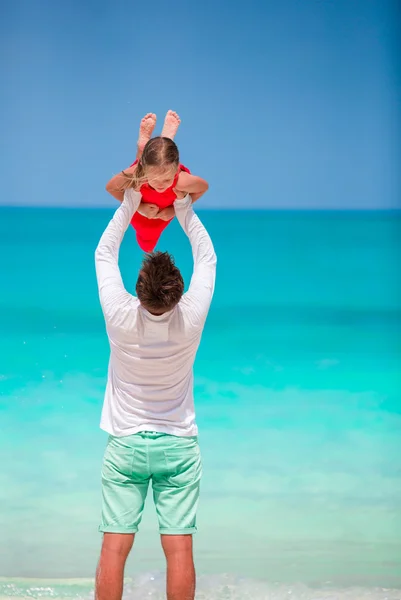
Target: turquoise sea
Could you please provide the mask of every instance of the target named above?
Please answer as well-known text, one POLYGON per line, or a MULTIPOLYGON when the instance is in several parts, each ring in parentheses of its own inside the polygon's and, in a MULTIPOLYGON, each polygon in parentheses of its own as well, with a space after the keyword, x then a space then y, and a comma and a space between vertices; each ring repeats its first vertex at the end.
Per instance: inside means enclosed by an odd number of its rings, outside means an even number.
MULTIPOLYGON (((195 366, 197 411, 205 471, 196 543, 199 599, 382 599, 401 599, 401 292, 400 287, 401 215, 395 212, 205 212, 200 213, 214 240, 219 260, 216 293, 195 366)), ((0 282, 0 598, 92 598, 93 578, 101 540, 97 530, 100 506, 100 468, 106 436, 98 427, 107 367, 108 345, 97 295, 93 256, 98 239, 111 216, 112 210, 1 209, 0 214, 1 277, 0 282)), ((140 534, 127 567, 126 599, 164 598, 163 563, 153 506, 149 501, 140 534)), ((188 284, 191 268, 189 243, 175 222, 166 230, 159 248, 173 252, 188 284)), ((130 229, 121 252, 121 267, 127 288, 133 290, 141 255, 130 229)))

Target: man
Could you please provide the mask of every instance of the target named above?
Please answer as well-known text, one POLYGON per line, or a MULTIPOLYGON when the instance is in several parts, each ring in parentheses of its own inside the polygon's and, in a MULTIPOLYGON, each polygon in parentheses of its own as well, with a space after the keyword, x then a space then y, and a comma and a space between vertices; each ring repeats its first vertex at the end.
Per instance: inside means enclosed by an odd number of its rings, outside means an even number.
POLYGON ((195 419, 193 392, 193 364, 214 291, 216 257, 210 237, 193 210, 190 196, 176 200, 174 208, 179 222, 191 243, 194 261, 194 269, 188 292, 183 295, 183 279, 171 256, 166 253, 151 254, 144 259, 136 285, 137 298, 125 291, 118 265, 119 247, 132 218, 141 201, 141 194, 130 189, 125 192, 124 200, 103 234, 95 253, 96 269, 100 298, 110 345, 110 358, 107 384, 100 427, 110 434, 102 469, 102 491, 103 495, 101 531, 104 535, 96 582, 96 600, 122 600, 124 567, 140 522, 150 480, 152 485, 164 553, 167 561, 167 600, 193 600, 195 592, 195 574, 192 551, 192 535, 196 530, 196 515, 201 474, 201 463, 195 419))

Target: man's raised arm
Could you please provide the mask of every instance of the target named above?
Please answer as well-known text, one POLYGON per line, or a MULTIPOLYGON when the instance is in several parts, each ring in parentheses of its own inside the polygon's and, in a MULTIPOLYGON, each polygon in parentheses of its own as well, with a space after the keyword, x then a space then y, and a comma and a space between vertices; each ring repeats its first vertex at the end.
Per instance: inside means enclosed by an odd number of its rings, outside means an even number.
POLYGON ((125 190, 124 200, 109 223, 100 240, 95 253, 96 274, 97 278, 101 305, 106 321, 110 321, 117 313, 122 304, 131 297, 125 289, 118 264, 119 251, 122 240, 132 218, 138 207, 141 200, 141 194, 131 189, 125 190))
POLYGON ((174 206, 177 218, 188 237, 192 248, 194 264, 194 268, 193 273, 188 291, 184 297, 185 302, 192 307, 197 324, 202 324, 206 318, 211 302, 214 290, 217 260, 212 241, 206 229, 193 209, 191 197, 188 195, 182 200, 176 200, 174 206))

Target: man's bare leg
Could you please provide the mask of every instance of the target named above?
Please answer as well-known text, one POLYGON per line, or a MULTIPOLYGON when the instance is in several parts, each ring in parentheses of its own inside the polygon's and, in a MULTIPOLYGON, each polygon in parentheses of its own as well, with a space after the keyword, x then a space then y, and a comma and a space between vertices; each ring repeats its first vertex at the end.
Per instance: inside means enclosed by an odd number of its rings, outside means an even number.
POLYGON ((177 132, 179 126, 181 122, 180 118, 176 112, 169 110, 166 115, 162 131, 161 136, 169 138, 173 140, 177 132))
POLYGON ((193 552, 192 535, 162 535, 161 540, 167 563, 167 600, 194 600, 195 596, 196 579, 193 558, 193 552))
POLYGON ((134 534, 123 534, 105 533, 103 539, 101 554, 96 575, 95 600, 121 600, 123 592, 124 570, 126 561, 134 541, 134 534))
POLYGON ((151 137, 155 127, 156 123, 156 115, 152 113, 149 113, 142 118, 140 125, 139 134, 137 144, 137 150, 136 159, 139 160, 142 154, 144 147, 151 137))

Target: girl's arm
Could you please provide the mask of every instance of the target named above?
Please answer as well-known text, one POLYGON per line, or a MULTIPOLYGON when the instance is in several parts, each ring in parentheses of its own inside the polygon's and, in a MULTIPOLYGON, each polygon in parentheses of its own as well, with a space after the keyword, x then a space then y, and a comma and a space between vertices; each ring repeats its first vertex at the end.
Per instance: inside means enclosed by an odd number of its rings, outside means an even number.
POLYGON ((191 197, 193 203, 196 201, 208 190, 209 186, 207 182, 203 179, 199 177, 182 171, 179 175, 175 190, 181 193, 179 195, 188 193, 191 197))
MULTIPOLYGON (((192 203, 198 200, 209 188, 208 183, 203 179, 185 172, 181 172, 178 178, 176 186, 174 190, 177 196, 177 199, 182 199, 188 194, 191 196, 192 203)), ((164 220, 171 220, 175 215, 175 211, 174 206, 170 206, 157 213, 156 218, 164 220)))
MULTIPOLYGON (((121 203, 124 199, 124 193, 129 183, 129 179, 121 172, 112 178, 106 185, 106 190, 121 203)), ((159 209, 159 207, 153 204, 149 203, 140 202, 138 209, 139 213, 149 218, 155 218, 159 209)), ((124 170, 127 175, 131 175, 135 172, 136 164, 124 170)))
MULTIPOLYGON (((128 185, 130 180, 121 172, 110 179, 106 185, 106 190, 114 197, 119 201, 122 202, 124 198, 124 192, 128 185)), ((133 165, 123 171, 128 175, 133 175, 137 165, 133 165)))
MULTIPOLYGON (((184 198, 188 193, 191 197, 192 202, 196 202, 209 188, 209 183, 200 177, 181 171, 178 178, 177 184, 174 189, 174 190, 177 195, 177 200, 184 198)), ((156 214, 156 219, 163 219, 163 221, 168 221, 174 217, 175 217, 175 213, 174 206, 168 206, 156 214)))

